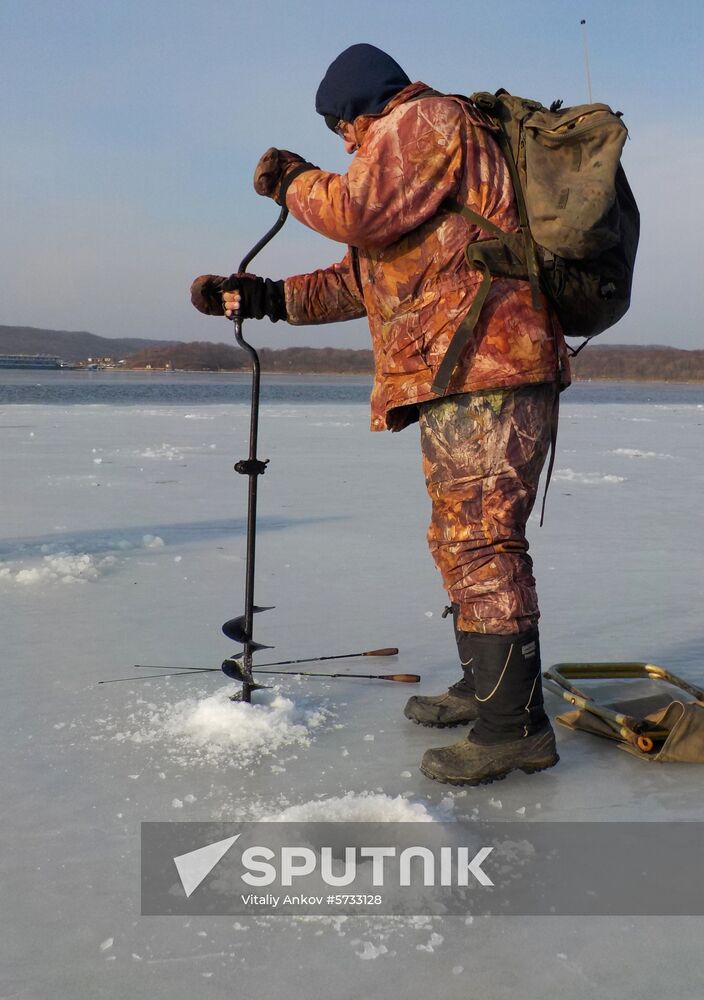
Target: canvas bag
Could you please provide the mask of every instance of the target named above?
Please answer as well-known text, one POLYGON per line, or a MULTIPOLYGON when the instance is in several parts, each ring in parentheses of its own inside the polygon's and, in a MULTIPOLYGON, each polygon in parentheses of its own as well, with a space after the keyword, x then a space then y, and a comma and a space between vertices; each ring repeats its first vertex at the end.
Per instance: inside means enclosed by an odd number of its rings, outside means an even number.
POLYGON ((628 134, 619 114, 603 103, 548 109, 538 103, 500 90, 495 94, 478 92, 469 99, 499 125, 497 137, 511 174, 522 232, 506 234, 489 220, 456 202, 448 206, 488 234, 487 238, 469 244, 466 249, 467 264, 483 272, 482 282, 470 312, 456 332, 433 384, 434 391, 444 394, 460 356, 474 328, 489 290, 492 276, 514 277, 531 281, 534 307, 540 308, 539 287, 548 295, 566 335, 590 338, 613 326, 626 312, 630 304, 631 288, 640 227, 638 208, 619 160, 628 134))
POLYGON ((630 715, 637 715, 651 722, 655 728, 667 731, 668 735, 662 743, 658 743, 650 753, 644 752, 631 742, 616 735, 611 727, 596 715, 584 709, 569 711, 556 717, 556 721, 570 729, 583 731, 615 741, 620 748, 643 760, 651 762, 671 762, 704 763, 704 705, 697 701, 681 700, 671 700, 671 696, 660 694, 651 699, 652 704, 642 711, 644 699, 621 700, 611 705, 618 711, 630 715))

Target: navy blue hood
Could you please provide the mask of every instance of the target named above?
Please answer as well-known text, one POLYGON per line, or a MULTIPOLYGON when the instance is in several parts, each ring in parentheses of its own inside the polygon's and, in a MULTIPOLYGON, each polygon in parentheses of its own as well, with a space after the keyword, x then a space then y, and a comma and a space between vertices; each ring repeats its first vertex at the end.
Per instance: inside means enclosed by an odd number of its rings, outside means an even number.
POLYGON ((347 122, 352 122, 360 115, 377 115, 394 96, 411 83, 410 79, 396 62, 386 53, 370 44, 363 43, 351 46, 340 54, 329 67, 318 89, 316 96, 316 111, 323 116, 330 115, 347 122))

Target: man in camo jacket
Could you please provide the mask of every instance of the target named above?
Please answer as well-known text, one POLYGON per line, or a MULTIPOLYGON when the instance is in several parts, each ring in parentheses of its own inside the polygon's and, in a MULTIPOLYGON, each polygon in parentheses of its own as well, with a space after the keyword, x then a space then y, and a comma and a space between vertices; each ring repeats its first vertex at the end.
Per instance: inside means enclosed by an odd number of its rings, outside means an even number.
POLYGON ((495 137, 496 124, 465 98, 439 94, 420 82, 412 83, 397 63, 376 47, 360 43, 344 51, 330 66, 316 95, 316 109, 354 157, 346 174, 328 173, 286 150, 269 149, 255 170, 255 191, 285 205, 300 222, 348 248, 340 263, 278 282, 249 275, 198 277, 192 285, 192 304, 207 314, 282 319, 297 326, 368 317, 375 362, 370 429, 398 431, 419 419, 425 478, 433 506, 428 542, 449 596, 463 677, 442 695, 411 698, 404 711, 409 720, 441 728, 474 722, 468 736, 454 745, 426 751, 420 769, 430 777, 452 784, 477 784, 495 780, 516 769, 529 773, 557 763, 554 735, 543 706, 536 592, 525 531, 550 443, 557 393, 569 383, 569 368, 562 331, 545 298, 536 310, 528 281, 495 277, 476 326, 443 394, 432 387, 450 341, 472 306, 482 275, 465 262, 465 246, 483 238, 482 231, 449 206, 466 206, 508 232, 520 231, 510 175, 495 137))

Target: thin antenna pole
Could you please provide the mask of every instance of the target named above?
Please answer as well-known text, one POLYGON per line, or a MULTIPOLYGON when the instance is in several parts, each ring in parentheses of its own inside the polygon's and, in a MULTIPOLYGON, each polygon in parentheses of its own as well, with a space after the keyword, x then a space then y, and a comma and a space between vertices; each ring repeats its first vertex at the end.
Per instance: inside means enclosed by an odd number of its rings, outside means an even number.
POLYGON ((582 29, 585 63, 586 75, 588 90, 588 99, 590 104, 593 103, 591 78, 590 69, 588 44, 587 27, 586 19, 582 19, 580 22, 582 29))

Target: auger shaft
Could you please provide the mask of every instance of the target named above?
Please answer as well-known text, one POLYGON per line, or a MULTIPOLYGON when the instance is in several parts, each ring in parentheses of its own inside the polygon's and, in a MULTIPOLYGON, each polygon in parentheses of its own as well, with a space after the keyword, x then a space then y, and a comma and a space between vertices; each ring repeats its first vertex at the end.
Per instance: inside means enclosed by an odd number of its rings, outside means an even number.
MULTIPOLYGON (((242 656, 243 676, 241 700, 249 703, 254 685, 252 679, 252 652, 261 647, 253 642, 254 587, 255 575, 257 484, 258 477, 264 473, 268 461, 261 462, 257 456, 260 385, 260 364, 257 352, 242 336, 243 318, 237 310, 232 316, 236 341, 249 355, 252 368, 252 385, 248 460, 235 463, 235 471, 249 477, 248 492, 246 558, 245 607, 243 618, 243 652, 242 656)), ((258 242, 240 263, 238 273, 244 273, 253 259, 282 228, 288 215, 288 209, 284 206, 275 225, 258 242)))

